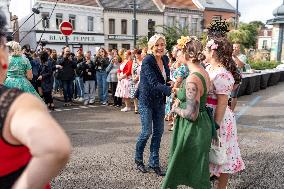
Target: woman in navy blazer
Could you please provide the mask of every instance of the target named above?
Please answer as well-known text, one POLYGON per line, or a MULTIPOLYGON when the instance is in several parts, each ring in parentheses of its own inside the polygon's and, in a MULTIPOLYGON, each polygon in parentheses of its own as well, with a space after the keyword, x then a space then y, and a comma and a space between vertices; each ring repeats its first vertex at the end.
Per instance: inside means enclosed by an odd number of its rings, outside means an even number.
POLYGON ((150 52, 143 60, 142 65, 140 76, 140 82, 135 96, 138 98, 139 104, 139 109, 141 120, 141 132, 137 140, 135 158, 135 162, 139 171, 146 173, 147 171, 143 162, 143 154, 147 141, 152 133, 152 138, 150 147, 149 168, 153 169, 157 175, 164 176, 164 172, 161 171, 159 161, 159 152, 160 144, 164 128, 165 104, 166 96, 170 96, 172 86, 166 85, 170 83, 170 71, 168 67, 169 60, 167 56, 164 55, 165 51, 166 41, 163 35, 157 34, 150 38, 148 44, 148 48, 150 52))

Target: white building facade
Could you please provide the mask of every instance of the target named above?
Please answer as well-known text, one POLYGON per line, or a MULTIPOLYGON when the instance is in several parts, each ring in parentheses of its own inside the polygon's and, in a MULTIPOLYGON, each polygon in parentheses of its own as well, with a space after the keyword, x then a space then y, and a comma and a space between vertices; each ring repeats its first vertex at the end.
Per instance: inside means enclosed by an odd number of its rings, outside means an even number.
MULTIPOLYGON (((114 49, 114 48, 118 49, 122 48, 129 49, 134 49, 133 21, 133 13, 129 12, 115 11, 104 11, 104 21, 105 43, 105 47, 109 49, 114 49)), ((149 35, 148 34, 148 20, 151 19, 155 21, 156 25, 163 25, 163 18, 162 14, 153 14, 139 12, 136 19, 137 21, 137 42, 139 38, 149 35)), ((156 32, 162 33, 163 30, 162 27, 156 29, 156 32)))
MULTIPOLYGON (((122 48, 129 49, 134 49, 134 45, 133 16, 134 18, 133 9, 133 0, 115 0, 117 1, 109 0, 98 0, 100 6, 104 8, 104 24, 105 44, 106 49, 122 48)), ((148 20, 152 19, 155 23, 156 26, 159 25, 162 26, 164 22, 163 14, 157 7, 152 0, 136 0, 137 6, 136 21, 137 19, 137 42, 140 37, 148 36, 148 20)), ((164 28, 160 27, 156 27, 156 33, 157 32, 162 33, 164 28)))
POLYGON ((73 28, 73 34, 68 37, 68 45, 74 53, 77 49, 82 48, 84 52, 89 51, 96 52, 98 48, 104 46, 103 17, 103 9, 95 4, 94 3, 91 7, 88 3, 88 6, 84 5, 78 1, 79 4, 63 3, 59 3, 55 6, 56 3, 51 1, 46 0, 44 1, 36 1, 33 7, 40 7, 40 14, 36 15, 21 29, 20 33, 21 45, 29 44, 33 50, 34 49, 39 46, 38 44, 43 41, 46 45, 46 47, 60 51, 62 50, 62 47, 66 45, 66 40, 65 36, 61 34, 59 27, 60 23, 64 21, 68 21, 72 24, 73 28), (31 28, 38 23, 38 25, 33 29, 31 28))

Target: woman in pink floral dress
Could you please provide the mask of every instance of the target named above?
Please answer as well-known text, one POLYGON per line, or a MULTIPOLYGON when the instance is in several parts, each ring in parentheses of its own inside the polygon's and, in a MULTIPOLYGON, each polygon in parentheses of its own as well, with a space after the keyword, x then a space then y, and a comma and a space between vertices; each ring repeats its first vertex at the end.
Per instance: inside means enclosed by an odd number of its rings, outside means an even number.
POLYGON ((240 149, 238 143, 237 131, 235 115, 230 109, 228 105, 228 98, 233 88, 234 82, 235 82, 232 75, 230 71, 230 67, 234 62, 231 61, 232 53, 233 49, 231 44, 224 38, 219 39, 211 39, 207 44, 204 54, 206 55, 207 59, 206 59, 209 64, 206 69, 208 72, 212 83, 208 95, 207 106, 212 108, 215 121, 221 127, 217 131, 220 138, 221 144, 226 146, 227 151, 227 163, 220 165, 210 164, 210 169, 211 175, 214 175, 218 177, 217 189, 226 189, 228 183, 229 175, 243 170, 245 166, 241 156, 240 149))

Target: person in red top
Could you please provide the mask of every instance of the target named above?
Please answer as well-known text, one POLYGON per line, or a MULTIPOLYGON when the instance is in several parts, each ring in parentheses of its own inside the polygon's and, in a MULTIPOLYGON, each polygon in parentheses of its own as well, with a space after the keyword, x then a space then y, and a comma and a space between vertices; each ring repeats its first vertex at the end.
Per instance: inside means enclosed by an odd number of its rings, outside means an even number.
POLYGON ((59 125, 50 115, 46 107, 41 100, 31 94, 25 93, 17 89, 9 89, 2 85, 7 73, 8 63, 8 57, 6 43, 5 31, 6 19, 2 11, 0 9, 0 189, 50 189, 49 181, 58 174, 68 161, 71 149, 70 141, 59 125))
POLYGON ((118 84, 115 95, 116 97, 123 98, 126 106, 124 107, 126 108, 121 109, 122 112, 126 112, 131 110, 131 104, 130 99, 131 95, 130 92, 131 82, 132 64, 133 62, 131 58, 131 51, 129 50, 127 51, 126 51, 124 55, 125 57, 124 61, 121 64, 119 69, 118 70, 118 84))

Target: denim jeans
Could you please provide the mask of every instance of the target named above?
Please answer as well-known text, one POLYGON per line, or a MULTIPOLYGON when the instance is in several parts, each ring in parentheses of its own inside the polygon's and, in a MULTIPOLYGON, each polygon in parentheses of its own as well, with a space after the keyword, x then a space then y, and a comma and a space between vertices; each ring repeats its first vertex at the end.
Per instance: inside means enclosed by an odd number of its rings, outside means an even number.
POLYGON ((100 99, 100 102, 107 102, 108 100, 108 90, 107 75, 106 71, 96 71, 96 75, 98 90, 98 94, 100 95, 98 95, 100 99))
POLYGON ((84 97, 84 87, 83 78, 81 77, 76 77, 75 80, 76 89, 77 93, 77 97, 84 97))
POLYGON ((54 86, 53 87, 54 91, 58 92, 61 88, 62 90, 62 81, 55 78, 54 79, 54 86))
POLYGON ((149 166, 153 167, 157 167, 160 166, 159 161, 159 151, 161 139, 164 131, 164 125, 165 107, 163 103, 157 103, 150 105, 153 107, 148 107, 143 105, 139 103, 139 109, 141 121, 142 126, 140 135, 138 137, 136 147, 135 160, 144 162, 143 161, 143 153, 148 140, 151 134, 152 134, 150 149, 149 166))
POLYGON ((64 101, 66 102, 70 102, 72 101, 73 93, 73 80, 62 80, 63 89, 64 101))

